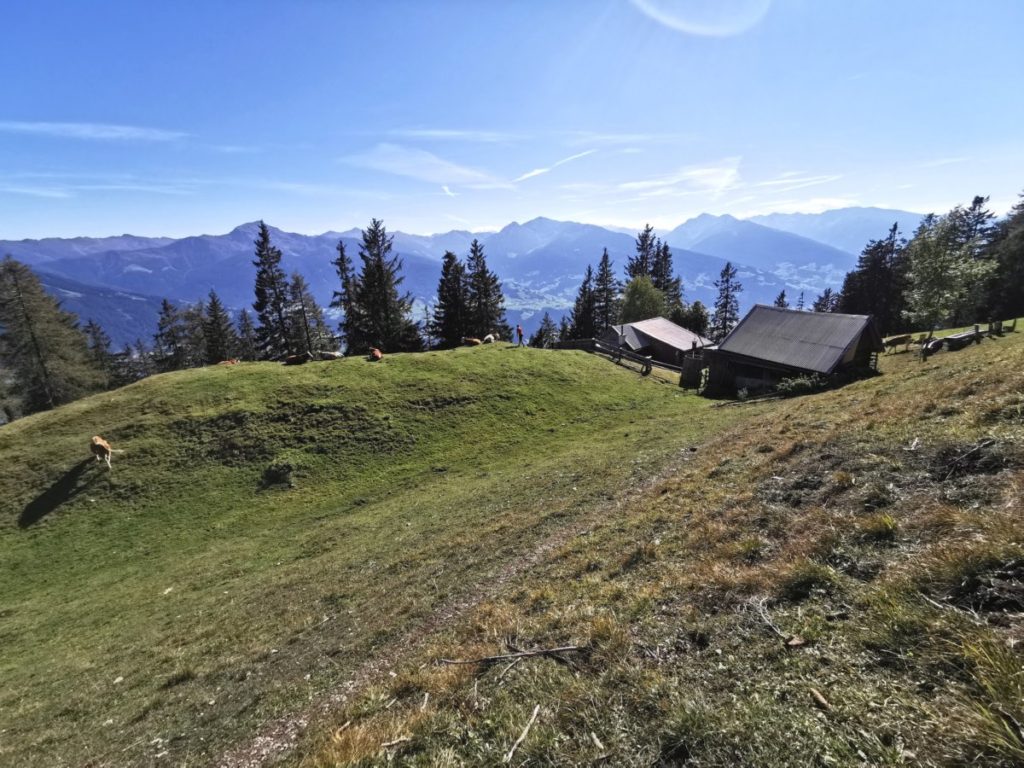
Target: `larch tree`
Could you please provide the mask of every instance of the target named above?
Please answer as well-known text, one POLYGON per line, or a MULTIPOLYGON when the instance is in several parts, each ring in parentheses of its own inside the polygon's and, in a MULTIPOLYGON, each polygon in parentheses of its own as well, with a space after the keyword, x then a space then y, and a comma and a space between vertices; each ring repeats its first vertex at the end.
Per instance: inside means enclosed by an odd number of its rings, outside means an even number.
POLYGON ((467 296, 467 326, 472 335, 481 336, 492 333, 502 339, 511 339, 512 329, 507 323, 505 311, 505 302, 500 281, 495 273, 488 269, 483 246, 478 240, 474 239, 466 262, 467 296))
POLYGON ((919 227, 907 248, 909 289, 907 295, 908 313, 913 322, 931 332, 943 324, 952 322, 969 308, 978 306, 982 291, 996 268, 994 260, 977 258, 973 242, 961 242, 956 235, 956 223, 949 215, 941 217, 927 217, 919 227))
POLYGON ((45 292, 41 283, 30 268, 7 255, 0 264, 0 365, 5 369, 10 392, 5 409, 9 418, 15 409, 27 412, 50 409, 102 388, 107 384, 107 376, 92 359, 85 334, 79 329, 76 316, 62 309, 58 301, 45 292))
POLYGON ((737 269, 728 261, 721 271, 719 279, 714 284, 718 291, 709 328, 710 338, 716 342, 721 341, 739 321, 739 310, 738 295, 743 289, 737 278, 737 269))
POLYGON ((254 361, 258 359, 259 353, 256 332, 251 317, 246 309, 243 308, 238 319, 237 330, 237 347, 236 354, 241 360, 248 361, 254 361))
POLYGON ((287 276, 281 266, 282 252, 272 244, 269 229, 264 222, 260 220, 258 235, 255 241, 255 259, 253 263, 256 269, 254 309, 258 323, 256 330, 257 344, 261 357, 265 359, 279 359, 293 353, 287 319, 287 308, 289 300, 287 276))
POLYGON ((291 345, 298 353, 315 356, 322 352, 335 351, 337 345, 325 322, 323 312, 313 296, 306 281, 300 273, 294 272, 289 285, 289 301, 287 313, 291 345))
POLYGON ((462 338, 470 335, 467 321, 469 300, 469 291, 465 267, 454 253, 448 251, 444 254, 437 292, 437 299, 428 326, 429 334, 437 340, 437 346, 442 349, 453 348, 461 344, 462 338))

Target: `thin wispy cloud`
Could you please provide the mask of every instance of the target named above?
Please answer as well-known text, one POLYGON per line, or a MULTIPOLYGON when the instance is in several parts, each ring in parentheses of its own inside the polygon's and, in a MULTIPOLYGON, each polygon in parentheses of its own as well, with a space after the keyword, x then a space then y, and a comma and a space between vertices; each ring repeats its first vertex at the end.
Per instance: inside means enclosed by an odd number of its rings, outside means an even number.
POLYGON ((957 157, 951 157, 939 158, 924 162, 920 164, 920 168, 935 168, 967 162, 971 160, 971 157, 962 156, 957 157))
POLYGON ((189 135, 185 132, 146 127, 96 123, 54 122, 0 121, 0 132, 87 140, 168 142, 184 138, 189 135))
POLYGON ((720 0, 698 3, 671 3, 664 0, 631 0, 632 4, 651 19, 669 28, 692 35, 722 37, 737 35, 751 28, 763 19, 770 7, 770 0, 720 0))
POLYGON ((513 183, 517 183, 548 173, 555 168, 593 154, 598 150, 590 149, 570 156, 557 161, 548 167, 538 168, 523 174, 517 178, 513 180, 513 183))
POLYGON ((6 194, 27 196, 41 198, 55 199, 68 198, 72 196, 68 191, 58 188, 20 185, 10 185, 0 183, 0 194, 6 194))
POLYGON ((801 175, 797 173, 789 172, 781 174, 778 178, 753 183, 749 186, 757 188, 766 188, 778 194, 813 186, 829 183, 843 178, 841 174, 823 175, 801 175))
POLYGON ((388 135, 397 138, 431 140, 475 142, 484 143, 500 143, 521 140, 528 137, 521 134, 505 132, 482 130, 450 129, 395 129, 388 131, 388 135))
POLYGON ((670 133, 631 133, 599 132, 582 130, 562 132, 554 135, 561 137, 569 146, 586 145, 595 145, 606 146, 625 145, 629 146, 665 143, 674 143, 693 140, 696 136, 691 133, 674 132, 670 133))
POLYGON ((481 171, 446 160, 426 150, 388 143, 381 143, 366 152, 342 158, 342 162, 357 167, 414 179, 439 185, 462 185, 477 188, 490 188, 509 185, 481 171))
POLYGON ((617 188, 622 191, 637 193, 642 197, 656 197, 672 195, 706 194, 714 200, 740 183, 739 165, 741 160, 739 156, 724 159, 714 164, 684 167, 675 173, 650 179, 620 183, 617 188))
POLYGON ((441 189, 446 196, 453 198, 459 196, 451 190, 448 185, 442 185, 441 189))

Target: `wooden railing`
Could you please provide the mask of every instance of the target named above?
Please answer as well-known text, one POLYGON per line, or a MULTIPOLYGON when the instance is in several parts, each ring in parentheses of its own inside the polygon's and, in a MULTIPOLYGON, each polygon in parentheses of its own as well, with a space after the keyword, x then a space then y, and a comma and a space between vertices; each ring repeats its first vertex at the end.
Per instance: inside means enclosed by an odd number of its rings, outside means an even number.
POLYGON ((665 363, 655 360, 649 356, 640 355, 616 345, 596 339, 582 339, 559 342, 554 345, 556 349, 577 349, 606 356, 614 362, 629 361, 640 365, 642 375, 648 375, 654 366, 677 373, 682 373, 682 367, 665 363))

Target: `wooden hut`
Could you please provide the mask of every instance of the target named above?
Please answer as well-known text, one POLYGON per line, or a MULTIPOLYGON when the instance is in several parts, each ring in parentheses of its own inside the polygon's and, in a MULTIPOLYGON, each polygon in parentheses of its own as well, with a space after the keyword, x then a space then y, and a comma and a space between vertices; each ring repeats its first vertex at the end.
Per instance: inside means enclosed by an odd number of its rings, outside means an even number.
POLYGON ((710 345, 710 341, 662 317, 658 317, 640 321, 612 326, 601 336, 600 340, 642 355, 649 355, 656 361, 676 366, 680 365, 684 354, 694 349, 710 345))
POLYGON ((744 389, 751 393, 772 390, 782 379, 813 375, 829 378, 843 376, 854 377, 873 370, 877 362, 877 354, 883 350, 882 338, 871 316, 798 311, 757 304, 716 347, 705 351, 708 373, 706 390, 713 393, 725 393, 744 389))

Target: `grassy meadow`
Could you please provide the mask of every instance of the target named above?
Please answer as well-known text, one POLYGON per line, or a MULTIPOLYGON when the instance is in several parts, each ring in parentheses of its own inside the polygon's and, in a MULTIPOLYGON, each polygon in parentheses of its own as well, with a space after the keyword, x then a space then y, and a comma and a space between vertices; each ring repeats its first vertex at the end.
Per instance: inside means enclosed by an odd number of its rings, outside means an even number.
POLYGON ((722 766, 816 765, 1017 766, 1024 762, 1024 336, 1018 333, 927 359, 901 353, 881 357, 883 375, 836 390, 774 403, 723 407, 744 417, 704 433, 697 451, 675 471, 549 554, 520 580, 437 633, 427 647, 403 660, 393 676, 380 676, 324 721, 310 728, 291 761, 306 768, 357 765, 468 766, 513 765, 722 766), (565 645, 580 650, 475 665, 444 663, 565 645))
POLYGON ((216 762, 280 718, 316 707, 324 693, 375 670, 380 658, 400 658, 487 597, 518 589, 519 574, 533 565, 530 556, 600 518, 620 519, 620 507, 712 433, 749 416, 750 409, 716 408, 657 375, 647 376, 583 353, 517 349, 502 346, 387 357, 378 365, 355 359, 287 368, 272 363, 214 367, 162 375, 0 427, 0 703, 0 764, 24 766, 204 765, 216 762), (104 435, 117 450, 111 471, 91 458, 87 445, 92 434, 104 435))

